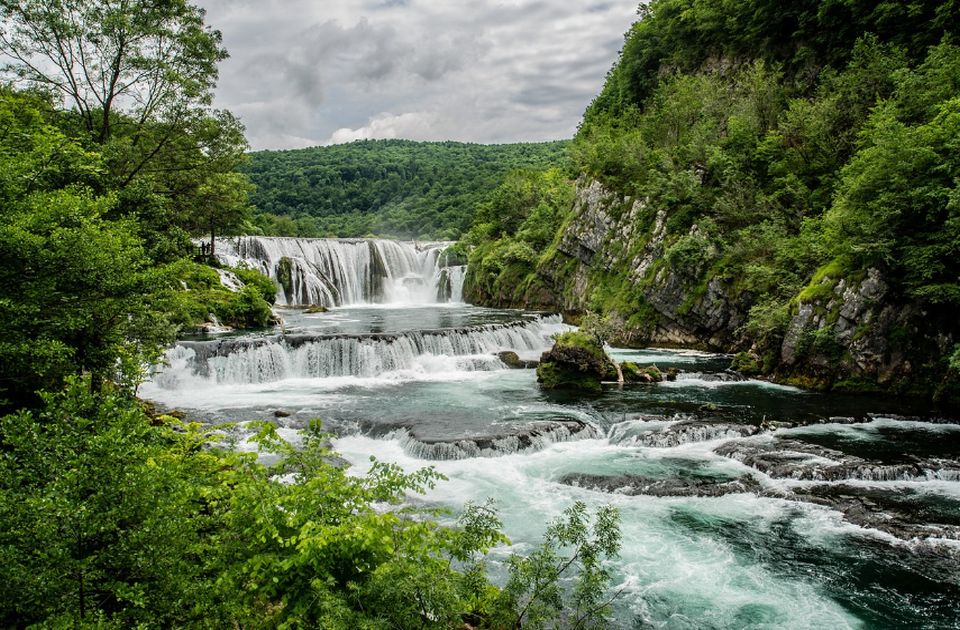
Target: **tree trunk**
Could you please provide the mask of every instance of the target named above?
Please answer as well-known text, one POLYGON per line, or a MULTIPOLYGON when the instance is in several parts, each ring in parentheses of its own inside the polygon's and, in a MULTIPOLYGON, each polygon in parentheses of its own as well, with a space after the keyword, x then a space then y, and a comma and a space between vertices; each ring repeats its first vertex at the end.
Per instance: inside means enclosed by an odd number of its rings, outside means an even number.
POLYGON ((211 222, 210 229, 210 245, 209 254, 210 258, 213 258, 215 253, 215 226, 213 222, 211 222))

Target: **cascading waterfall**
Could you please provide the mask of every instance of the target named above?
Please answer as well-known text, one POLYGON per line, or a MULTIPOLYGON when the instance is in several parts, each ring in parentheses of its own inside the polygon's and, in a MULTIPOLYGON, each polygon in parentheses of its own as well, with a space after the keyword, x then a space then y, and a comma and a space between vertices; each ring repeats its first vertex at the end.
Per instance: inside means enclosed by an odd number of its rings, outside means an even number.
POLYGON ((368 378, 414 369, 441 373, 452 370, 460 372, 485 371, 505 368, 494 353, 504 350, 523 352, 543 351, 550 345, 550 336, 563 322, 558 315, 504 325, 492 324, 460 329, 408 332, 378 335, 300 336, 285 337, 281 335, 247 340, 182 341, 167 352, 166 365, 157 368, 152 379, 157 386, 166 389, 178 389, 199 384, 257 384, 299 378, 324 378, 348 376, 368 378))
POLYGON ((277 304, 336 306, 367 304, 426 304, 448 302, 461 302, 465 266, 447 264, 446 257, 440 255, 452 244, 448 242, 419 243, 377 239, 314 239, 246 236, 222 241, 216 255, 223 264, 234 266, 240 264, 259 269, 278 284, 277 304))

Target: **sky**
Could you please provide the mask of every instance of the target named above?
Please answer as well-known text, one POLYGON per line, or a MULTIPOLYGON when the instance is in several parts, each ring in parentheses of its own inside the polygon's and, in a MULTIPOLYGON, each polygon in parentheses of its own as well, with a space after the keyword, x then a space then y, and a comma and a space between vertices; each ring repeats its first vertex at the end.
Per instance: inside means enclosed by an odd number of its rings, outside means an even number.
POLYGON ((252 149, 286 149, 346 142, 368 138, 396 138, 494 143, 553 140, 572 137, 587 105, 596 96, 623 43, 623 35, 636 18, 637 0, 197 0, 207 11, 207 24, 221 31, 230 58, 221 64, 215 103, 242 118, 252 149))

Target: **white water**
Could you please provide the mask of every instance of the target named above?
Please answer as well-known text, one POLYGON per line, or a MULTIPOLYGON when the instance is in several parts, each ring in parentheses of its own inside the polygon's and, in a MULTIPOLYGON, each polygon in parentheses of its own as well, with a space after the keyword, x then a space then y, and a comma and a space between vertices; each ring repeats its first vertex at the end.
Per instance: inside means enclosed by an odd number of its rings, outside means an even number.
MULTIPOLYGON (((821 594, 815 585, 801 580, 785 580, 768 568, 741 555, 707 531, 686 530, 673 524, 676 515, 704 523, 741 522, 744 529, 760 537, 770 536, 771 525, 797 507, 792 502, 741 495, 728 496, 719 501, 709 499, 636 497, 600 493, 555 482, 564 472, 631 467, 631 463, 661 456, 654 450, 620 448, 603 439, 589 439, 551 445, 541 451, 502 456, 493 463, 483 458, 428 462, 449 478, 428 495, 429 501, 461 508, 466 501, 494 497, 514 545, 494 551, 494 558, 502 559, 511 552, 526 552, 542 535, 547 522, 557 517, 577 499, 594 508, 611 503, 620 509, 624 546, 616 572, 614 590, 623 590, 617 602, 619 623, 610 627, 712 628, 763 627, 792 628, 858 628, 863 626, 840 606, 821 594)), ((397 463, 410 472, 428 463, 409 454, 402 439, 378 440, 359 435, 337 439, 336 449, 355 465, 353 472, 360 475, 367 469, 369 456, 397 463)), ((811 536, 823 539, 826 546, 844 526, 836 514, 810 505, 799 525, 811 536)))
POLYGON ((164 390, 201 389, 223 385, 272 383, 292 379, 326 379, 336 377, 354 377, 358 379, 392 379, 417 378, 432 374, 440 376, 501 369, 505 367, 495 353, 507 350, 525 354, 536 354, 549 348, 551 335, 564 326, 557 315, 515 324, 482 326, 471 329, 397 333, 382 337, 357 337, 351 336, 320 338, 293 346, 283 337, 259 340, 249 344, 233 344, 216 341, 177 344, 166 353, 165 364, 155 368, 148 391, 164 390))
POLYGON ((313 239, 247 236, 221 241, 216 256, 224 264, 232 266, 243 265, 258 269, 274 280, 278 285, 277 303, 281 305, 321 305, 327 307, 364 304, 423 304, 447 302, 461 302, 465 267, 445 267, 441 254, 451 244, 447 242, 431 243, 405 242, 381 239, 313 239))

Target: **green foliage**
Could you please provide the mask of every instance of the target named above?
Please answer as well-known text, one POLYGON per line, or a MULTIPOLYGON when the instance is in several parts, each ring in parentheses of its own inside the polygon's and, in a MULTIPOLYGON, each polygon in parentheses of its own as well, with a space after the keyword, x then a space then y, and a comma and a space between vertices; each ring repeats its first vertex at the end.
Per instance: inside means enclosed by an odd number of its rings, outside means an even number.
POLYGON ((241 266, 228 270, 233 273, 246 285, 254 287, 259 293, 263 300, 270 304, 274 304, 276 300, 276 284, 268 277, 258 270, 241 266))
POLYGON ((235 170, 247 148, 241 125, 231 114, 209 108, 217 75, 216 63, 226 58, 219 33, 205 26, 203 9, 184 0, 161 3, 139 1, 127 2, 32 0, 0 4, 4 28, 0 51, 8 61, 1 71, 19 84, 48 92, 72 108, 55 114, 55 123, 69 136, 96 146, 102 157, 98 188, 117 191, 116 216, 135 217, 148 254, 156 261, 169 261, 191 250, 186 232, 233 231, 248 219, 246 199, 250 183, 235 170))
POLYGON ((919 125, 909 125, 899 120, 895 103, 885 103, 875 110, 861 135, 862 147, 842 172, 842 186, 835 203, 826 217, 827 235, 835 252, 852 257, 862 266, 879 265, 890 269, 912 297, 934 305, 960 306, 960 287, 957 283, 960 240, 958 210, 960 167, 957 151, 960 134, 960 99, 954 98, 940 104, 931 120, 919 125))
POLYGON ((468 296, 481 296, 482 300, 507 303, 524 301, 526 289, 538 264, 544 259, 556 236, 557 230, 568 215, 573 199, 573 184, 559 169, 552 169, 544 172, 516 171, 508 175, 505 181, 477 211, 476 222, 463 240, 464 246, 475 246, 470 255, 465 290, 468 296))
POLYGON ((595 344, 601 347, 615 337, 617 332, 617 324, 609 314, 601 315, 593 311, 589 311, 581 317, 579 328, 579 332, 592 337, 595 344))
POLYGON ((616 510, 602 507, 592 526, 583 505, 576 505, 549 528, 544 541, 529 558, 512 556, 509 582, 502 592, 487 582, 483 556, 493 547, 506 542, 492 504, 467 505, 456 520, 441 526, 435 519, 449 514, 405 506, 405 496, 429 489, 443 477, 430 468, 407 475, 394 465, 373 461, 366 475, 351 474, 328 448, 329 439, 313 421, 295 447, 281 439, 271 423, 256 423, 254 440, 274 464, 259 463, 257 454, 234 452, 221 427, 215 432, 165 416, 150 419, 136 400, 111 384, 94 391, 89 379, 70 379, 64 393, 45 396, 45 409, 0 417, 0 624, 13 625, 124 627, 148 626, 378 628, 451 628, 470 620, 475 627, 541 627, 574 619, 578 627, 597 627, 607 609, 609 572, 604 563, 620 549, 616 510))
POLYGON ((534 144, 481 145, 450 142, 425 143, 402 140, 369 140, 347 144, 290 151, 266 151, 253 153, 245 170, 257 188, 251 199, 259 212, 254 221, 263 235, 315 237, 329 236, 356 237, 372 234, 410 238, 456 239, 470 226, 476 210, 511 171, 530 168, 543 169, 565 163, 566 142, 534 144))
POLYGON ((482 552, 503 541, 498 520, 489 506, 468 506, 454 528, 441 527, 412 509, 399 506, 407 492, 420 493, 442 478, 429 468, 407 476, 394 465, 374 462, 366 476, 358 477, 328 462, 327 438, 314 423, 296 448, 280 440, 271 424, 263 424, 257 439, 263 450, 283 456, 274 466, 263 466, 248 458, 233 473, 236 483, 229 497, 226 527, 239 535, 234 540, 224 539, 219 551, 226 563, 218 581, 223 593, 232 599, 235 622, 257 626, 348 628, 361 627, 448 627, 469 611, 469 603, 484 601, 493 591, 476 573, 482 552), (454 569, 454 561, 469 567, 465 574, 454 569))
POLYGON ((611 575, 606 561, 617 557, 621 546, 618 511, 612 505, 600 508, 592 520, 584 503, 578 501, 548 526, 544 542, 527 557, 513 555, 509 562, 509 579, 500 596, 508 603, 502 609, 507 612, 494 618, 494 627, 529 628, 539 629, 553 627, 562 614, 563 627, 575 629, 607 628, 611 601, 606 592, 611 575), (573 584, 565 589, 562 583, 570 573, 576 573, 573 584))
POLYGON ((168 265, 151 270, 155 285, 154 299, 159 309, 170 314, 171 321, 182 330, 192 330, 214 318, 224 325, 236 328, 258 328, 268 326, 273 317, 270 305, 275 299, 276 289, 272 281, 258 271, 251 269, 231 269, 245 285, 240 291, 233 291, 223 286, 217 271, 205 265, 183 259, 168 265))
POLYGON ((88 190, 70 189, 48 192, 33 192, 24 198, 5 201, 0 212, 0 249, 5 253, 0 272, 0 398, 16 404, 28 404, 38 389, 57 388, 67 375, 82 371, 94 373, 99 378, 115 378, 118 363, 148 361, 157 357, 161 343, 171 337, 163 315, 150 312, 145 294, 148 290, 147 261, 133 225, 128 222, 111 222, 102 218, 113 202, 110 197, 94 197, 88 190))
POLYGON ((605 116, 628 117, 633 109, 644 105, 665 73, 693 74, 706 68, 714 69, 734 66, 747 60, 759 59, 785 68, 785 85, 809 88, 824 67, 842 68, 853 58, 855 42, 865 33, 874 33, 878 41, 901 49, 914 61, 922 59, 930 46, 938 45, 945 34, 956 35, 960 9, 954 2, 900 1, 888 0, 867 3, 800 0, 786 4, 769 0, 655 0, 640 8, 641 19, 628 31, 619 62, 609 74, 604 89, 586 111, 581 133, 605 116))
MULTIPOLYGON (((158 357, 163 346, 173 338, 174 325, 191 326, 204 322, 211 312, 235 326, 264 326, 271 319, 272 283, 251 271, 238 272, 254 285, 235 295, 221 287, 216 272, 177 258, 193 249, 182 227, 190 224, 193 215, 180 213, 177 204, 191 205, 200 199, 190 191, 213 195, 214 180, 242 196, 244 180, 186 168, 199 152, 227 167, 213 148, 201 150, 193 131, 180 128, 177 136, 168 138, 178 153, 163 166, 172 172, 161 180, 145 166, 134 179, 120 183, 115 143, 128 141, 129 127, 115 126, 106 145, 92 145, 84 135, 70 130, 72 113, 58 112, 41 94, 0 89, 0 243, 4 256, 0 269, 0 406, 34 404, 36 390, 57 389, 69 374, 93 373, 95 380, 128 379, 135 385, 138 370, 158 357), (187 296, 180 279, 200 284, 187 296), (172 260, 168 267, 157 267, 160 260, 172 260)), ((235 137, 217 137, 224 129, 215 124, 203 130, 205 148, 221 144, 236 147, 235 137)), ((143 133, 152 123, 142 122, 143 133)))
POLYGON ((0 573, 2 597, 0 621, 3 625, 93 626, 99 618, 117 627, 146 625, 181 625, 196 618, 212 604, 212 582, 204 577, 211 540, 204 530, 216 522, 217 458, 201 449, 195 428, 182 434, 165 427, 152 427, 137 403, 110 386, 93 394, 90 379, 73 379, 63 394, 45 397, 46 408, 37 414, 26 412, 0 418, 0 573))
POLYGON ((747 352, 740 352, 735 355, 730 367, 733 370, 749 376, 763 373, 762 366, 756 357, 747 352))
POLYGON ((955 345, 951 354, 949 357, 948 362, 949 368, 955 372, 960 372, 960 344, 955 345))

